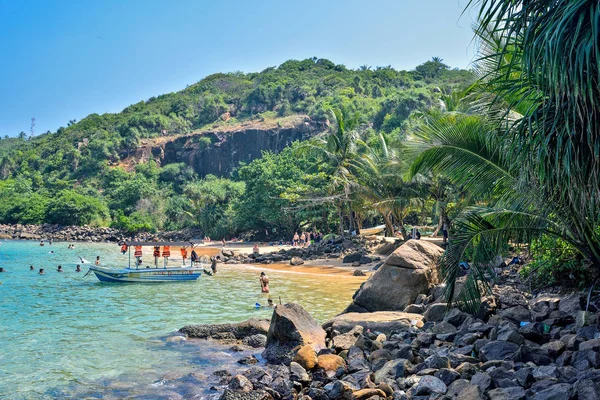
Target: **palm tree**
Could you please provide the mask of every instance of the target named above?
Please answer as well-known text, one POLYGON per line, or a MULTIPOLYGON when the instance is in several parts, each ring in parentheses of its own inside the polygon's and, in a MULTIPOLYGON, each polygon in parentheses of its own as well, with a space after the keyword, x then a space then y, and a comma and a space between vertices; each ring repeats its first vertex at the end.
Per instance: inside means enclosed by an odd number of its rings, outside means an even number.
POLYGON ((442 270, 447 282, 448 301, 454 298, 460 262, 469 257, 474 267, 461 294, 467 305, 474 306, 480 298, 481 289, 489 289, 490 261, 511 243, 528 242, 542 234, 568 243, 600 277, 600 121, 600 59, 597 40, 597 22, 600 18, 600 9, 596 3, 583 0, 543 1, 479 0, 481 26, 476 30, 482 54, 475 68, 481 76, 472 105, 482 115, 443 115, 431 121, 418 134, 423 150, 411 168, 413 174, 430 170, 445 175, 455 184, 463 186, 478 202, 455 221, 452 241, 442 261, 442 270))
POLYGON ((344 211, 349 210, 350 229, 352 230, 354 222, 352 215, 351 196, 351 190, 354 178, 354 171, 357 167, 357 144, 360 136, 358 131, 359 121, 358 114, 351 115, 345 114, 340 109, 331 109, 330 113, 334 121, 332 128, 325 134, 314 138, 300 145, 299 151, 313 153, 322 163, 318 166, 329 175, 331 180, 328 196, 329 200, 333 202, 338 210, 339 222, 339 234, 344 235, 344 211))
POLYGON ((402 158, 402 148, 390 148, 384 135, 380 133, 376 144, 369 145, 361 140, 359 141, 361 157, 356 161, 355 182, 357 189, 357 194, 371 204, 382 217, 386 227, 386 233, 391 237, 394 232, 394 221, 400 225, 400 229, 405 238, 407 234, 403 222, 410 206, 415 206, 422 203, 422 198, 425 193, 423 185, 419 183, 404 181, 403 176, 409 164, 402 158))

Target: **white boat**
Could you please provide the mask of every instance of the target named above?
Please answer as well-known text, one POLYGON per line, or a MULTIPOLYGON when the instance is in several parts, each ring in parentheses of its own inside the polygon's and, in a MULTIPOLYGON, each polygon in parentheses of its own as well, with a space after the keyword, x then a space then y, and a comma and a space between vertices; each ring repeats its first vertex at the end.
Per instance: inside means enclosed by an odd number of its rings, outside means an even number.
POLYGON ((187 248, 188 247, 193 248, 194 243, 190 242, 127 242, 122 244, 122 252, 125 245, 129 256, 129 265, 125 268, 114 268, 99 266, 90 266, 88 273, 92 271, 101 282, 135 282, 142 283, 196 281, 203 274, 204 270, 203 268, 194 267, 190 259, 190 265, 173 267, 168 267, 168 260, 170 256, 170 246, 187 248), (154 266, 144 266, 141 261, 141 247, 146 246, 154 247, 154 266), (132 267, 132 262, 131 247, 135 248, 134 258, 132 267), (163 265, 159 267, 158 258, 163 258, 163 265), (160 255, 160 247, 164 247, 160 255), (157 250, 159 253, 158 257, 156 254, 157 250))

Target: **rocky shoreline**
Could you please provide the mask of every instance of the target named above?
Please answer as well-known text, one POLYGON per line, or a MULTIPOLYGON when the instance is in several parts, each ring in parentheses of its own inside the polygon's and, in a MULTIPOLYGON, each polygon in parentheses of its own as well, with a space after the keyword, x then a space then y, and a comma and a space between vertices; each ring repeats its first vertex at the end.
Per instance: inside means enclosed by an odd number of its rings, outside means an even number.
POLYGON ((347 312, 320 326, 297 304, 277 305, 268 326, 254 322, 234 325, 187 326, 180 331, 189 338, 211 338, 235 346, 253 344, 258 347, 266 362, 260 362, 258 357, 245 357, 238 362, 251 367, 233 376, 221 371, 220 384, 213 387, 216 397, 225 400, 249 399, 266 400, 294 399, 311 400, 361 399, 380 400, 428 399, 493 400, 516 399, 559 400, 600 398, 600 320, 595 301, 584 311, 584 298, 579 294, 529 293, 520 281, 517 269, 499 266, 493 294, 483 299, 477 315, 470 315, 456 308, 448 309, 441 294, 443 286, 436 283, 430 256, 435 257, 436 250, 410 240, 394 252, 383 265, 359 290, 347 312), (389 280, 402 273, 401 279, 419 283, 427 280, 432 284, 420 293, 388 295, 384 300, 375 300, 372 293, 383 295, 381 279, 389 280), (391 311, 373 310, 404 302, 391 311))
POLYGON ((0 224, 0 239, 27 240, 79 241, 80 242, 111 242, 128 241, 170 240, 174 241, 185 240, 192 238, 200 237, 200 231, 196 230, 185 230, 169 232, 164 232, 152 233, 144 232, 132 234, 108 227, 72 226, 64 226, 52 224, 36 225, 28 225, 16 224, 12 225, 4 224, 0 224))

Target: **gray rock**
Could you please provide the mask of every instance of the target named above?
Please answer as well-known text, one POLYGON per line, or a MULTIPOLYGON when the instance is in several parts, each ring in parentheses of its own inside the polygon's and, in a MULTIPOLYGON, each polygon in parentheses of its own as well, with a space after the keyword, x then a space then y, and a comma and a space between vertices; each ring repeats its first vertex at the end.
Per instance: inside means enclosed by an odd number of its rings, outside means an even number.
POLYGON ((447 386, 449 385, 456 380, 460 378, 460 374, 454 370, 447 368, 443 368, 438 370, 438 371, 434 373, 434 376, 443 381, 447 386))
POLYGON ((556 384, 549 387, 536 393, 532 398, 534 400, 570 400, 573 391, 571 385, 563 383, 560 384, 556 384))
POLYGON ((310 378, 307 372, 301 365, 297 363, 292 361, 290 364, 290 377, 293 381, 297 381, 302 383, 306 383, 310 381, 310 378))
POLYGON ((578 311, 582 310, 581 306, 582 298, 580 294, 574 294, 563 298, 560 301, 558 307, 559 311, 562 311, 572 316, 576 316, 578 311))
POLYGON ((465 313, 456 308, 452 308, 452 309, 448 311, 444 318, 444 321, 449 323, 456 327, 459 327, 464 322, 468 315, 465 313))
POLYGON ((431 329, 432 333, 436 334, 437 335, 444 335, 453 334, 457 332, 457 330, 455 326, 447 322, 443 321, 438 323, 431 329))
POLYGON ((543 344, 541 347, 542 349, 547 351, 549 356, 555 358, 556 358, 562 354, 565 349, 565 344, 561 341, 560 340, 556 340, 543 344))
POLYGON ((243 375, 237 375, 233 377, 228 386, 230 389, 245 392, 249 392, 253 390, 254 389, 253 385, 248 378, 243 375))
POLYGON ((446 303, 435 303, 428 305, 426 310, 424 314, 424 321, 429 322, 438 322, 442 321, 445 315, 448 308, 446 303))
POLYGON ((552 379, 557 377, 558 375, 557 367, 553 365, 549 365, 545 366, 540 366, 533 369, 532 374, 534 379, 540 381, 538 380, 552 379))
POLYGON ((498 360, 514 360, 518 356, 519 346, 516 344, 511 342, 497 341, 493 341, 485 345, 480 349, 479 354, 481 361, 498 360))
POLYGON ((404 377, 406 371, 410 368, 411 364, 405 359, 394 359, 396 360, 391 360, 385 363, 382 368, 375 372, 373 382, 377 384, 388 378, 392 379, 396 379, 400 377, 404 377))
POLYGON ((436 355, 432 355, 425 360, 425 365, 429 368, 439 369, 444 368, 449 368, 450 366, 450 362, 448 358, 447 357, 443 357, 436 355))
POLYGON ((344 257, 342 261, 342 263, 349 263, 360 262, 360 261, 363 256, 361 253, 353 253, 345 256, 344 257))
POLYGON ((510 320, 518 324, 518 323, 532 320, 531 319, 531 314, 529 310, 520 304, 519 306, 517 306, 501 310, 497 313, 502 317, 510 320))
POLYGON ((465 379, 458 379, 451 383, 448 387, 448 389, 446 395, 450 398, 456 398, 459 394, 463 390, 468 387, 471 386, 469 381, 465 379))
POLYGON ((425 310, 425 305, 423 304, 409 304, 408 307, 407 305, 403 311, 404 312, 411 313, 415 313, 422 314, 425 310))
POLYGON ((483 400, 486 398, 484 398, 481 390, 478 386, 474 385, 467 385, 454 397, 461 400, 483 400))
MULTIPOLYGON (((273 398, 270 394, 263 390, 257 390, 249 392, 244 392, 228 389, 227 388, 219 399, 222 400, 273 400, 273 398)), ((166 396, 162 398, 167 398, 166 396)))
POLYGON ((293 256, 290 261, 290 265, 295 266, 303 265, 304 264, 304 260, 302 258, 293 256))
POLYGON ((267 336, 263 334, 258 334, 254 335, 251 335, 243 339, 243 344, 254 348, 258 348, 265 347, 267 339, 267 336))
POLYGON ((491 377, 488 374, 480 372, 477 372, 471 379, 471 385, 475 385, 479 387, 483 393, 484 392, 491 388, 492 381, 491 377))
POLYGON ((441 380, 433 376, 428 375, 422 377, 417 385, 416 390, 416 395, 446 394, 447 390, 447 385, 441 380))
POLYGON ((500 388, 491 390, 487 393, 490 399, 491 400, 526 400, 526 393, 524 389, 520 387, 508 387, 506 388, 500 388))
POLYGON ((349 349, 356 344, 357 340, 363 332, 364 330, 363 326, 357 325, 351 331, 344 334, 336 335, 333 339, 333 346, 338 352, 349 349))
POLYGON ((595 382, 590 379, 582 379, 575 382, 574 389, 577 394, 577 399, 600 399, 600 382, 595 382))

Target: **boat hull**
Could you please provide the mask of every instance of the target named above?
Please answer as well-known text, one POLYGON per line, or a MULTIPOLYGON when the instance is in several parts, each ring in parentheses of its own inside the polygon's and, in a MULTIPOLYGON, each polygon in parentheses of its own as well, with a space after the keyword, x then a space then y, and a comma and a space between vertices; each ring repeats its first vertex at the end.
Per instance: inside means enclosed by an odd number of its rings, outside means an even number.
POLYGON ((101 282, 130 282, 147 283, 170 282, 178 282, 195 281, 203 274, 203 269, 186 268, 146 269, 112 269, 93 266, 89 268, 101 282))

